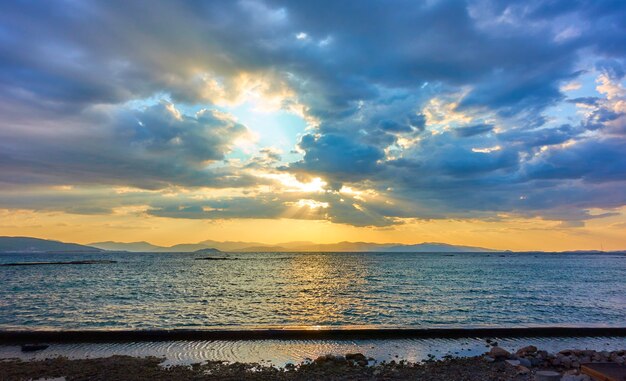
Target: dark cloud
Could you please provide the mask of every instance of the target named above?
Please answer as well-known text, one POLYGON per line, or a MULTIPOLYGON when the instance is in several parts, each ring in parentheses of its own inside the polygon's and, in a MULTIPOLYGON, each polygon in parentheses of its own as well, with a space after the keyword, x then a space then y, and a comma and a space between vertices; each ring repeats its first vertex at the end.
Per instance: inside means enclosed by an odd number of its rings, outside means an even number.
POLYGON ((162 188, 170 185, 223 187, 250 184, 243 177, 238 177, 227 168, 207 170, 206 166, 210 163, 224 159, 226 153, 230 150, 232 141, 246 133, 245 127, 223 116, 207 110, 201 111, 194 116, 181 115, 171 104, 162 103, 142 110, 124 109, 115 109, 108 112, 95 112, 81 118, 79 126, 70 126, 76 122, 73 118, 57 121, 47 129, 36 131, 43 136, 34 139, 30 134, 24 135, 17 131, 0 131, 0 145, 4 157, 0 164, 0 182, 40 185, 45 184, 100 184, 127 185, 145 188, 162 188))
POLYGON ((579 98, 567 99, 567 102, 577 104, 581 104, 590 106, 594 106, 598 104, 600 102, 600 98, 598 97, 577 97, 579 98))
POLYGON ((479 124, 477 125, 463 127, 455 129, 455 134, 460 137, 468 137, 487 133, 493 131, 494 127, 493 125, 485 124, 479 124))
POLYGON ((626 141, 619 139, 590 139, 580 141, 571 147, 548 150, 529 162, 524 170, 529 178, 569 179, 581 179, 587 182, 598 183, 626 180, 626 158, 624 154, 626 147, 626 141))
POLYGON ((614 59, 603 59, 596 62, 596 68, 603 72, 610 78, 614 80, 621 80, 625 74, 624 65, 620 62, 614 59))
POLYGON ((305 153, 303 160, 292 164, 290 168, 300 170, 316 173, 321 173, 348 179, 352 177, 356 179, 361 179, 371 174, 377 170, 377 161, 383 158, 384 154, 378 147, 363 144, 358 142, 356 139, 341 135, 325 134, 317 137, 313 135, 307 134, 302 137, 299 146, 305 153))
POLYGON ((568 124, 565 124, 557 127, 525 128, 519 128, 511 129, 498 135, 501 140, 510 144, 516 144, 521 149, 525 151, 531 151, 544 146, 549 146, 564 143, 571 139, 575 138, 585 131, 583 129, 574 127, 568 124))
MULTIPOLYGON (((342 201, 335 193, 314 196, 329 206, 294 218, 320 218, 357 225, 384 225, 396 222, 395 217, 438 218, 504 212, 550 215, 550 210, 573 209, 573 214, 553 213, 553 217, 579 221, 590 218, 584 209, 623 206, 625 129, 622 94, 609 99, 592 93, 566 100, 561 85, 596 70, 618 86, 625 73, 626 4, 622 1, 460 1, 396 2, 244 0, 236 2, 72 1, 59 0, 43 2, 3 2, 0 6, 0 183, 4 188, 69 184, 92 186, 128 185, 148 189, 172 187, 250 187, 265 181, 249 173, 276 168, 305 177, 321 176, 335 192, 345 184, 385 194, 391 202, 342 201), (257 149, 238 166, 223 161, 247 128, 217 110, 217 100, 234 100, 243 92, 242 75, 262 81, 268 94, 288 90, 282 106, 298 106, 319 126, 303 132, 297 145, 304 157, 289 164, 273 148, 257 149), (553 120, 555 107, 586 107, 584 115, 553 120), (174 104, 182 110, 208 108, 195 115, 174 112, 174 104), (145 108, 160 98, 168 101, 145 108)), ((148 214, 182 218, 274 218, 286 212, 295 195, 233 197, 210 202, 179 199, 171 203, 151 199, 148 214)), ((111 211, 112 205, 79 205, 76 210, 98 212, 111 211)), ((42 205, 34 198, 24 197, 19 206, 42 205)), ((46 198, 54 210, 69 200, 46 198)))

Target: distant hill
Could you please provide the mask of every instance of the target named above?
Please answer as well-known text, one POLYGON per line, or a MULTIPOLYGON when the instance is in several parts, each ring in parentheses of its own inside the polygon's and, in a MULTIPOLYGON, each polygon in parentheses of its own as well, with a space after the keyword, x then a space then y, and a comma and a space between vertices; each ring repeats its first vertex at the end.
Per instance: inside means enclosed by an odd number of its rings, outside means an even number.
POLYGON ((104 242, 99 242, 88 244, 90 246, 110 251, 119 251, 142 252, 152 252, 159 251, 162 247, 154 245, 144 241, 140 242, 135 242, 125 243, 110 241, 104 242))
POLYGON ((194 253, 201 254, 208 254, 217 253, 221 253, 223 252, 215 248, 204 248, 206 249, 201 249, 194 251, 194 253))
MULTIPOLYGON (((274 244, 265 244, 257 242, 227 241, 223 242, 208 240, 197 243, 187 243, 170 246, 162 246, 154 245, 144 241, 127 243, 110 241, 100 242, 84 245, 26 237, 0 237, 0 252, 88 252, 111 251, 146 252, 160 252, 164 253, 187 252, 209 253, 224 252, 389 252, 438 253, 497 252, 502 252, 510 250, 497 250, 481 247, 456 245, 434 242, 427 242, 416 244, 353 242, 346 241, 328 244, 319 244, 307 241, 297 241, 274 244)), ((598 254, 605 253, 626 254, 624 250, 616 251, 580 250, 560 252, 565 253, 598 254)), ((543 253, 540 251, 532 251, 536 253, 543 253)))
POLYGON ((209 249, 215 249, 214 247, 210 247, 204 244, 180 244, 165 248, 164 252, 165 251, 170 252, 195 252, 200 250, 209 249))
POLYGON ((290 248, 295 251, 350 252, 492 252, 496 250, 479 247, 453 245, 442 243, 424 243, 408 245, 402 244, 383 244, 363 242, 341 242, 330 244, 308 244, 290 248))
POLYGON ((194 252, 205 249, 216 249, 223 252, 285 252, 289 251, 298 252, 490 252, 495 250, 479 247, 449 245, 442 243, 425 243, 410 245, 406 245, 395 243, 383 244, 364 242, 343 242, 328 244, 318 244, 311 242, 301 241, 281 243, 273 245, 254 242, 223 242, 208 240, 193 244, 180 244, 168 247, 152 245, 146 242, 123 243, 117 242, 102 242, 90 244, 92 246, 107 250, 139 252, 143 251, 158 252, 194 252))
POLYGON ((171 246, 160 246, 151 244, 147 242, 133 242, 129 243, 108 241, 104 242, 95 242, 88 245, 106 250, 118 251, 141 252, 161 252, 165 253, 170 252, 193 252, 204 249, 215 249, 226 252, 239 250, 239 249, 255 245, 261 246, 261 243, 239 242, 221 242, 208 240, 199 243, 187 244, 179 244, 171 246))
POLYGON ((251 247, 262 247, 260 246, 266 247, 271 245, 269 245, 257 242, 228 241, 223 242, 211 240, 206 240, 198 243, 204 245, 208 247, 213 247, 217 248, 222 251, 241 251, 246 248, 251 247))
POLYGON ((310 251, 333 252, 348 252, 371 251, 378 251, 390 245, 384 245, 372 243, 360 242, 349 242, 345 241, 343 242, 328 244, 321 244, 311 243, 303 245, 297 246, 290 248, 294 251, 310 251))
POLYGON ((98 248, 72 243, 66 243, 58 241, 41 239, 28 237, 10 237, 4 236, 0 238, 0 252, 5 253, 33 253, 56 252, 101 252, 102 250, 98 248))
POLYGON ((479 247, 467 246, 452 245, 443 243, 420 243, 422 244, 406 245, 399 245, 388 247, 381 251, 388 252, 496 252, 502 250, 496 250, 479 247))
POLYGON ((281 246, 262 245, 258 245, 260 246, 253 246, 245 247, 240 249, 234 250, 232 251, 243 252, 280 252, 293 251, 281 246))

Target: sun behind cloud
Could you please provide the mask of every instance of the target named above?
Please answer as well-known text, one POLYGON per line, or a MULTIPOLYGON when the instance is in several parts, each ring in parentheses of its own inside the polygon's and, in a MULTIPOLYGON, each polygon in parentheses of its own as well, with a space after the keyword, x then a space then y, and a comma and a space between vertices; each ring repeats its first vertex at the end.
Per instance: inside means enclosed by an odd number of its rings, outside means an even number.
POLYGON ((3 217, 0 234, 57 238, 85 243, 110 239, 168 244, 209 239, 257 240, 270 243, 288 240, 404 242, 438 241, 507 249, 615 249, 626 247, 626 88, 626 54, 621 43, 626 7, 619 3, 590 2, 545 4, 541 2, 448 1, 384 3, 328 2, 247 1, 231 2, 128 2, 86 0, 82 2, 8 3, 0 5, 0 209, 3 217))

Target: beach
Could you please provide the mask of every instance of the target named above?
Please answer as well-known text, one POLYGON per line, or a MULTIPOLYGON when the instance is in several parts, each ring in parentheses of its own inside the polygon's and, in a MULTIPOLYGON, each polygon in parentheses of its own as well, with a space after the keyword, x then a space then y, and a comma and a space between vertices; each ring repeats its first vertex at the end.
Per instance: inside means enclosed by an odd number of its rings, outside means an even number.
POLYGON ((404 360, 395 360, 379 362, 360 353, 329 354, 295 364, 289 363, 281 367, 266 364, 216 361, 211 361, 182 365, 163 365, 164 358, 154 357, 113 356, 104 358, 80 359, 69 359, 65 357, 56 357, 40 360, 3 359, 0 363, 0 380, 17 380, 49 379, 70 381, 89 380, 126 380, 130 381, 149 380, 305 380, 402 380, 409 379, 428 380, 505 381, 555 380, 570 381, 592 381, 590 377, 581 371, 581 366, 591 363, 611 363, 623 366, 626 359, 626 350, 603 351, 568 349, 553 354, 531 345, 519 349, 512 353, 496 345, 490 345, 489 350, 481 356, 467 357, 446 356, 442 359, 429 358, 419 362, 411 362, 404 360))
POLYGON ((31 262, 44 265, 4 266, 0 272, 0 299, 5 306, 0 313, 0 380, 194 380, 211 379, 358 380, 381 379, 462 380, 534 380, 538 370, 554 371, 572 381, 585 381, 577 373, 584 362, 623 362, 626 345, 626 305, 624 297, 624 258, 614 254, 500 253, 221 253, 232 260, 206 261, 194 253, 167 254, 151 253, 26 254, 0 256, 0 264, 31 262), (520 348, 539 347, 534 353, 517 354, 520 348), (509 354, 485 356, 496 347, 509 354), (52 262, 74 263, 81 260, 81 265, 60 265, 52 262), (22 345, 43 345, 23 351, 22 345))
MULTIPOLYGON (((0 332, 0 381, 39 380, 71 381, 86 380, 399 380, 412 379, 423 380, 510 381, 592 381, 581 370, 589 364, 598 363, 624 366, 626 359, 626 336, 623 329, 596 328, 566 329, 555 327, 552 333, 572 333, 569 337, 550 335, 550 329, 478 330, 462 329, 445 331, 385 330, 328 330, 319 335, 336 339, 312 339, 316 331, 197 331, 196 336, 232 337, 224 340, 165 340, 177 332, 150 332, 150 341, 146 332, 61 332, 23 331, 19 333, 0 332), (516 337, 475 337, 482 332, 507 332, 516 337), (277 338, 259 340, 270 333, 277 338), (527 335, 529 333, 544 333, 543 337, 527 335), (303 338, 299 339, 286 338, 297 334, 303 338), (406 338, 390 338, 402 334, 406 338), (554 377, 542 379, 541 374, 554 377)), ((183 330, 178 337, 193 336, 193 332, 183 330)))

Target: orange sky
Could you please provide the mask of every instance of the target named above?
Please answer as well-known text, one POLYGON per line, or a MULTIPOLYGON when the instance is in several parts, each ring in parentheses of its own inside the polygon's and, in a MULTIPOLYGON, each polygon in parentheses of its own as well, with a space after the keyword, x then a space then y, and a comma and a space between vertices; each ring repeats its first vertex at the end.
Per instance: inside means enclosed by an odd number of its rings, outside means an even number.
POLYGON ((172 245, 180 243, 193 243, 208 239, 222 241, 246 241, 268 243, 277 243, 291 241, 311 241, 319 243, 330 243, 344 241, 392 242, 405 243, 437 242, 515 250, 559 250, 595 249, 617 250, 626 248, 625 224, 622 218, 611 217, 588 222, 585 227, 559 227, 559 222, 530 219, 508 218, 502 221, 460 220, 434 220, 412 221, 389 227, 357 227, 317 220, 269 219, 198 220, 164 218, 135 214, 108 216, 2 210, 0 214, 0 234, 29 236, 81 243, 88 243, 108 240, 125 242, 144 241, 160 245, 172 245))

